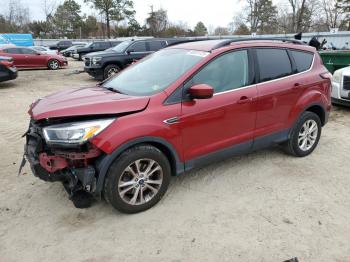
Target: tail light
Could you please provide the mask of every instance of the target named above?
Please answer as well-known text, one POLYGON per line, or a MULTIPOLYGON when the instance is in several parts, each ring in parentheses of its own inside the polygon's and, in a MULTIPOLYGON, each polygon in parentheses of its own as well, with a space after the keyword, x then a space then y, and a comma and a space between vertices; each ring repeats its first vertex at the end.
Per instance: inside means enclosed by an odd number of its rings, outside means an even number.
POLYGON ((324 72, 320 74, 320 76, 321 78, 331 80, 332 78, 332 74, 331 73, 327 71, 328 72, 324 72))

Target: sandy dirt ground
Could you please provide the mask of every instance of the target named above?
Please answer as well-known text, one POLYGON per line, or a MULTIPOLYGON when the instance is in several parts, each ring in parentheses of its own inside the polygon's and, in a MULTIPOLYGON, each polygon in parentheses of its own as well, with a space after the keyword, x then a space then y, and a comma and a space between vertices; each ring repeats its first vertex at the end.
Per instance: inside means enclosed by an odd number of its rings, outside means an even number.
POLYGON ((300 262, 350 261, 350 173, 349 168, 350 146, 350 109, 334 107, 329 124, 325 127, 318 147, 312 155, 303 159, 287 156, 278 149, 270 149, 227 160, 173 179, 167 193, 158 205, 146 212, 134 215, 125 215, 115 211, 103 201, 97 202, 89 209, 76 209, 59 183, 46 183, 34 177, 26 165, 24 175, 16 176, 23 151, 24 140, 20 136, 25 132, 29 119, 27 113, 28 106, 36 99, 65 88, 95 85, 95 81, 86 74, 70 74, 73 70, 82 68, 82 62, 70 62, 69 68, 57 71, 39 70, 21 71, 17 80, 0 84, 0 262, 25 261, 175 261, 283 261, 297 256, 300 262))

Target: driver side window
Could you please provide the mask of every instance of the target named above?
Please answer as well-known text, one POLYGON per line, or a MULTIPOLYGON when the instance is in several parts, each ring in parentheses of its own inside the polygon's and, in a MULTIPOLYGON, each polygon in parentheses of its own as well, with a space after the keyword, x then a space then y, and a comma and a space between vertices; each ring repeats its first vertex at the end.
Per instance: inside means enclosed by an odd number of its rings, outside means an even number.
POLYGON ((218 93, 227 91, 239 88, 248 85, 249 81, 249 71, 248 54, 247 50, 241 50, 224 54, 217 58, 213 61, 208 64, 199 72, 193 77, 192 81, 192 85, 201 84, 207 84, 213 87, 214 93, 218 93))

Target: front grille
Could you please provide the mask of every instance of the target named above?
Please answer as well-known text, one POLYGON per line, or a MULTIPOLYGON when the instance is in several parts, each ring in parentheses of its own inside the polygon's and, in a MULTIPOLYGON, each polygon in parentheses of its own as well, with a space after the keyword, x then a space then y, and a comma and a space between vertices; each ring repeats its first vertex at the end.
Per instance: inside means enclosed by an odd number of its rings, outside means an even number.
POLYGON ((343 79, 343 89, 346 90, 350 90, 350 76, 344 76, 343 79))
POLYGON ((85 58, 85 66, 90 66, 91 60, 90 58, 86 57, 85 58))

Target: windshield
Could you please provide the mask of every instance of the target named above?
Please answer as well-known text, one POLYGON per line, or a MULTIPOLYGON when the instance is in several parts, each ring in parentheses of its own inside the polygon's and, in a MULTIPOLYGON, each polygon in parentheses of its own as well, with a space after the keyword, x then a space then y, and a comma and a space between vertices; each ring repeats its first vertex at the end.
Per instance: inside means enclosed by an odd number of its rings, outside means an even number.
POLYGON ((125 51, 128 46, 129 46, 132 41, 124 41, 114 47, 113 47, 110 49, 116 52, 121 53, 125 51))
POLYGON ((208 52, 197 51, 178 49, 167 49, 155 53, 114 77, 104 83, 103 87, 111 89, 112 88, 117 91, 126 94, 140 96, 151 95, 162 91, 175 81, 187 71, 209 54, 208 52))

